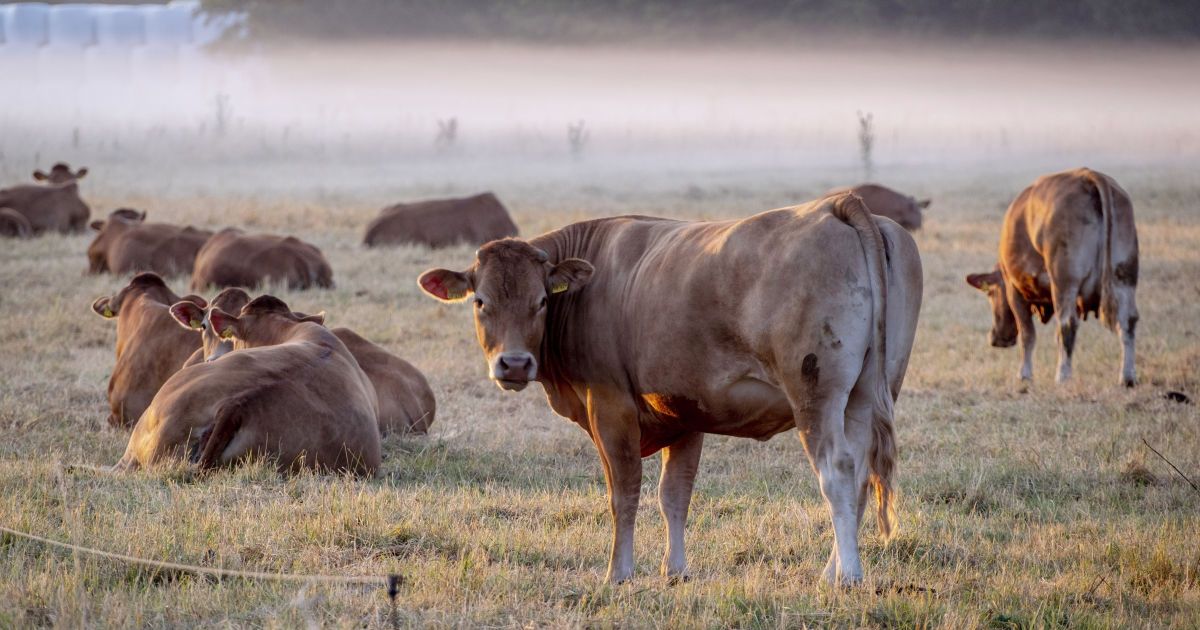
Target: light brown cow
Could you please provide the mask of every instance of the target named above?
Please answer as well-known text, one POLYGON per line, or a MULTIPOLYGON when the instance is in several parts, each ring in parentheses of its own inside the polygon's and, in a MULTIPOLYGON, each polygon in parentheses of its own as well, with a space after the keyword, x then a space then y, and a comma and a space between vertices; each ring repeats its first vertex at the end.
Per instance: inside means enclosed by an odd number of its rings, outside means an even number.
POLYGON ((28 238, 34 235, 32 226, 26 217, 22 214, 10 208, 0 208, 0 236, 16 238, 28 238))
POLYGON ((197 337, 179 329, 170 313, 171 305, 185 300, 202 306, 206 302, 198 296, 179 297, 170 290, 161 277, 152 273, 141 273, 132 278, 128 284, 114 295, 97 299, 92 305, 92 310, 104 318, 117 320, 116 360, 108 386, 108 398, 110 407, 109 424, 116 427, 128 427, 136 422, 164 382, 182 367, 183 363, 200 344, 197 337))
POLYGON ((884 186, 872 183, 865 183, 852 187, 837 188, 827 192, 826 196, 836 195, 848 192, 858 195, 874 214, 892 219, 911 232, 919 230, 923 223, 923 210, 927 209, 931 203, 930 199, 919 200, 884 186))
POLYGON ((432 200, 398 204, 385 208, 368 227, 364 240, 365 245, 372 247, 380 245, 416 244, 432 247, 444 247, 462 243, 479 245, 496 239, 518 235, 518 229, 506 209, 492 192, 488 192, 470 197, 432 200))
POLYGON ((152 271, 164 276, 172 276, 191 272, 198 252, 214 233, 189 226, 179 226, 163 223, 145 223, 146 213, 124 208, 111 212, 107 221, 92 221, 91 228, 97 232, 87 251, 90 272, 122 274, 139 271, 152 271))
POLYGON ((1079 317, 1095 312, 1110 330, 1118 329, 1124 350, 1120 378, 1125 386, 1135 385, 1135 330, 1139 318, 1135 297, 1138 274, 1138 244, 1131 197, 1109 176, 1084 168, 1040 177, 1014 200, 1006 212, 999 248, 999 264, 993 272, 967 275, 967 282, 987 294, 993 311, 992 346, 1007 347, 1015 345, 1019 332, 1023 351, 1020 379, 1032 380, 1032 359, 1036 336, 1032 314, 1036 312, 1044 323, 1057 314, 1059 344, 1057 382, 1070 379, 1072 354, 1079 317))
POLYGON ((267 283, 281 283, 292 289, 305 289, 313 287, 333 288, 332 270, 319 248, 294 237, 262 234, 247 234, 237 228, 227 228, 213 235, 198 252, 193 270, 192 290, 201 290, 207 287, 224 287, 237 286, 253 288, 267 283))
MULTIPOLYGON (((274 460, 281 471, 293 472, 303 468, 345 471, 369 476, 378 468, 381 456, 376 397, 372 384, 342 342, 321 324, 294 316, 285 303, 270 295, 251 300, 236 317, 215 308, 208 313, 208 321, 220 337, 233 339, 235 350, 218 360, 191 365, 168 380, 138 422, 116 470, 130 470, 167 460, 187 458, 202 469, 231 465, 251 457, 264 457, 274 460)), ((197 336, 171 324, 197 341, 197 336)))
POLYGON ((28 231, 34 235, 49 231, 56 231, 66 233, 84 231, 90 216, 90 209, 79 195, 77 180, 87 175, 87 168, 82 168, 73 173, 66 164, 58 163, 47 174, 38 169, 33 175, 35 180, 48 182, 48 184, 23 184, 0 190, 0 208, 8 208, 24 217, 28 224, 28 231))
POLYGON ((734 221, 687 222, 641 217, 620 217, 577 223, 527 241, 508 239, 486 244, 466 271, 428 270, 419 279, 420 287, 439 300, 473 298, 476 332, 492 378, 503 390, 522 390, 531 380, 541 381, 552 408, 589 432, 603 463, 615 528, 607 580, 617 582, 630 578, 634 568, 633 535, 641 482, 641 459, 663 449, 659 502, 667 528, 667 550, 660 569, 669 577, 685 573, 684 528, 705 432, 764 440, 796 427, 832 514, 835 544, 824 574, 830 582, 852 583, 862 579, 857 533, 870 488, 877 497, 879 526, 885 539, 893 530, 893 403, 900 390, 912 344, 922 292, 920 258, 911 236, 891 220, 872 217, 858 197, 843 195, 734 221))
MULTIPOLYGON (((436 401, 426 378, 415 366, 392 354, 347 328, 335 328, 330 331, 342 341, 371 381, 378 397, 380 432, 385 435, 391 432, 425 434, 432 423, 436 412, 436 401)), ((215 308, 227 312, 238 312, 251 298, 246 292, 238 288, 227 288, 215 297, 206 309, 185 300, 171 307, 171 313, 182 326, 202 333, 202 345, 184 365, 190 365, 216 359, 233 349, 232 340, 222 340, 214 331, 208 320, 208 311, 215 308)), ((324 324, 323 313, 313 316, 292 312, 296 318, 324 324)))

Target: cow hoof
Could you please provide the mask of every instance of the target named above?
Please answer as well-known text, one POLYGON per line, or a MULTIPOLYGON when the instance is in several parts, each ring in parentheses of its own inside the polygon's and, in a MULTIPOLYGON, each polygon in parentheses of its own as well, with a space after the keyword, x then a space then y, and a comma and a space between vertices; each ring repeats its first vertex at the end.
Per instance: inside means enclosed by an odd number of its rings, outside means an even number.
POLYGON ((1122 385, 1127 388, 1132 388, 1136 386, 1136 378, 1127 378, 1123 377, 1121 381, 1122 385))

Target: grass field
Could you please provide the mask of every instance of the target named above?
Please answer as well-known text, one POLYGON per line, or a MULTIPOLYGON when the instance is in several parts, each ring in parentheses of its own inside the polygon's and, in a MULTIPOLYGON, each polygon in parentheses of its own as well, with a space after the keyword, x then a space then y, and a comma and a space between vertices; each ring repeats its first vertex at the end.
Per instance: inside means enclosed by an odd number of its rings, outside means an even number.
MULTIPOLYGON (((488 383, 467 308, 441 305, 420 295, 413 280, 425 267, 469 265, 472 248, 363 250, 360 231, 380 206, 399 199, 470 190, 465 184, 366 186, 339 194, 335 172, 318 188, 254 193, 255 172, 224 171, 201 189, 142 182, 127 189, 95 165, 86 192, 96 214, 124 204, 148 210, 152 220, 292 232, 322 246, 335 269, 336 290, 276 293, 299 311, 327 310, 329 325, 351 327, 423 368, 438 398, 438 416, 428 437, 388 437, 382 472, 371 480, 305 475, 284 480, 260 464, 196 479, 179 469, 116 476, 65 467, 73 464, 112 465, 124 450, 128 433, 106 427, 106 388, 116 327, 89 312, 92 300, 125 284, 123 278, 85 276, 87 235, 0 244, 0 524, 81 545, 149 558, 267 572, 406 576, 397 601, 401 625, 444 627, 576 626, 767 627, 1200 627, 1200 495, 1143 446, 1144 437, 1194 479, 1200 478, 1200 418, 1196 407, 1163 399, 1169 389, 1200 397, 1200 183, 1186 170, 1106 167, 1135 199, 1142 255, 1137 389, 1118 388, 1119 342, 1093 321, 1080 329, 1073 383, 1055 387, 1053 330, 1041 327, 1032 388, 1016 383, 1019 350, 993 350, 986 342, 990 318, 985 299, 962 281, 967 272, 991 269, 1003 207, 1037 172, 1026 168, 940 176, 914 170, 896 178, 897 186, 934 199, 925 230, 917 235, 926 273, 924 305, 909 373, 898 406, 901 533, 884 547, 869 516, 862 537, 866 584, 848 592, 830 589, 818 577, 833 541, 829 516, 797 438, 786 433, 767 443, 715 437, 708 439, 689 523, 690 582, 670 587, 656 572, 665 541, 654 497, 659 457, 648 459, 637 541, 638 577, 621 587, 603 585, 610 527, 599 460, 585 434, 550 411, 538 387, 510 396, 488 383)), ((390 608, 382 589, 198 578, 81 556, 0 534, 0 627, 389 627, 390 608)), ((591 182, 569 178, 494 186, 528 236, 588 216, 633 213, 699 218, 734 217, 806 200, 844 179, 747 172, 591 182)), ((185 277, 170 282, 183 293, 185 277)))

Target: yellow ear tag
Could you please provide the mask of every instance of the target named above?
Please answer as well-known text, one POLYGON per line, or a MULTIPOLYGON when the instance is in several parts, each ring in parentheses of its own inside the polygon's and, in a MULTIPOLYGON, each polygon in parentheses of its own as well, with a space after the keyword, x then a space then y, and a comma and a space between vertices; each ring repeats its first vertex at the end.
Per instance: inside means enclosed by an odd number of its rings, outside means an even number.
POLYGON ((114 316, 113 312, 109 307, 105 307, 103 312, 103 316, 106 318, 110 318, 114 316))
POLYGON ((194 329, 196 328, 200 328, 201 326, 201 321, 194 319, 190 319, 189 324, 190 327, 194 329))
POLYGON ((447 300, 457 300, 465 297, 468 293, 464 290, 456 291, 447 290, 447 300))
POLYGON ((564 282, 553 284, 551 288, 551 293, 554 294, 561 293, 567 291, 569 287, 568 283, 564 282))
POLYGON ((229 339, 233 338, 234 334, 231 328, 228 328, 221 333, 220 336, 223 339, 229 339))

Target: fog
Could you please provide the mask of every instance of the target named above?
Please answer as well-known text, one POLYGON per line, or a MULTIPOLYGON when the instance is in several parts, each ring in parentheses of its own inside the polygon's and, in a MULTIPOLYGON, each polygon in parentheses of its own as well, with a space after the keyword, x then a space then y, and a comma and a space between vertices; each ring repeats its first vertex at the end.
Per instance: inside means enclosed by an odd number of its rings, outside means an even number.
POLYGON ((24 179, 30 168, 58 160, 122 167, 128 172, 185 173, 208 167, 262 163, 342 167, 387 163, 415 177, 499 173, 528 179, 583 172, 622 178, 633 172, 681 173, 724 170, 836 168, 851 172, 861 166, 857 111, 872 114, 876 139, 871 155, 877 175, 904 168, 957 168, 1014 162, 1046 165, 1192 163, 1200 156, 1200 80, 1200 49, 1192 47, 913 42, 861 39, 769 42, 738 47, 564 46, 456 42, 361 46, 318 44, 284 46, 252 54, 197 53, 161 59, 131 58, 126 52, 89 50, 87 56, 15 55, 0 57, 0 177, 24 179), (439 120, 457 120, 456 137, 437 141, 439 120), (567 126, 583 121, 584 140, 572 148, 567 126))

